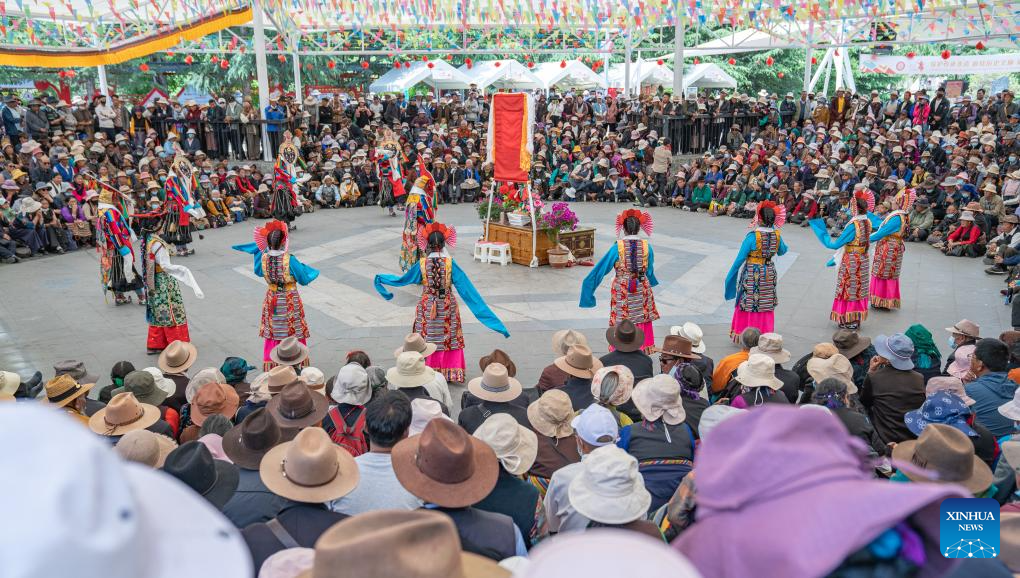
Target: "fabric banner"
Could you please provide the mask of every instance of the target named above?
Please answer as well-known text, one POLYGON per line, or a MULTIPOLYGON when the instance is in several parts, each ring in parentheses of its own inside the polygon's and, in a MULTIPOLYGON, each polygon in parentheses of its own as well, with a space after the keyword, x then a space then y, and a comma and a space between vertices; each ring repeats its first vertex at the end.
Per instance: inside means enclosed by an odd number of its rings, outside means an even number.
POLYGON ((489 120, 487 161, 493 164, 495 181, 528 183, 533 149, 532 142, 532 132, 533 122, 532 103, 530 97, 524 93, 498 93, 493 95, 489 120))
POLYGON ((1003 53, 1005 54, 953 55, 948 59, 944 59, 939 56, 916 56, 912 58, 896 55, 861 55, 859 67, 861 73, 868 73, 894 75, 940 75, 1004 73, 1020 71, 1020 53, 1003 53))

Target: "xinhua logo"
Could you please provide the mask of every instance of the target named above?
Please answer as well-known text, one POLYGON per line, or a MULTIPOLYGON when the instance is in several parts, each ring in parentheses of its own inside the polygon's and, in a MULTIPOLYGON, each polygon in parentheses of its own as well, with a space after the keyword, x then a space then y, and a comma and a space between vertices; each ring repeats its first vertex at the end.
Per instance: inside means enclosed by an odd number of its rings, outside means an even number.
POLYGON ((941 504, 940 539, 940 549, 945 558, 994 558, 999 555, 1000 539, 999 504, 993 499, 953 498, 944 500, 941 504))

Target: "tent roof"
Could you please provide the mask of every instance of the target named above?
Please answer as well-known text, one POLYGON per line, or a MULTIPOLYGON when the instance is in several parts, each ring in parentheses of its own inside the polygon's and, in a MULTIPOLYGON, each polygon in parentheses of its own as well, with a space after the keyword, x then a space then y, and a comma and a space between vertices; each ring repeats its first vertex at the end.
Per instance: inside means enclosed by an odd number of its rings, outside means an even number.
MULTIPOLYGON (((643 85, 662 86, 672 86, 674 73, 672 68, 664 65, 660 66, 654 61, 640 59, 631 64, 631 86, 643 85)), ((622 89, 625 85, 625 65, 621 63, 610 66, 609 72, 609 87, 622 89)))
POLYGON ((683 81, 683 86, 685 90, 689 87, 704 88, 729 89, 735 89, 737 86, 737 81, 716 64, 702 63, 687 69, 683 81))
POLYGON ((535 75, 540 79, 546 88, 551 88, 555 86, 560 86, 583 89, 607 87, 605 80, 583 63, 577 60, 568 60, 565 67, 561 67, 561 62, 549 62, 536 65, 535 75))
POLYGON ((420 83, 424 83, 441 90, 462 89, 468 88, 471 82, 465 75, 448 63, 442 60, 427 62, 413 62, 410 68, 392 69, 369 85, 369 91, 374 93, 391 92, 403 92, 420 83))
POLYGON ((515 60, 509 60, 477 61, 472 63, 472 67, 468 68, 466 64, 457 69, 466 76, 470 82, 477 85, 479 89, 484 89, 490 86, 497 88, 512 88, 524 90, 535 90, 545 88, 544 83, 530 70, 526 66, 515 60))

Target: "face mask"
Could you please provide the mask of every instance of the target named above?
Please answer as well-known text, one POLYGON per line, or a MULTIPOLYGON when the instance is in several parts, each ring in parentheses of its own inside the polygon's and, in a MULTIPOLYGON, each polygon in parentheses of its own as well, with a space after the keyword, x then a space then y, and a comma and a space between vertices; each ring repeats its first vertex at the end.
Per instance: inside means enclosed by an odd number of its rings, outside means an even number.
POLYGON ((947 343, 950 348, 955 350, 957 345, 954 338, 951 334, 947 339, 947 343))
POLYGON ((586 454, 585 453, 582 449, 582 447, 579 441, 578 442, 577 440, 576 445, 577 452, 580 458, 583 459, 586 454))
POLYGON ((1011 155, 1009 158, 1009 162, 1012 163, 1016 163, 1017 161, 1017 156, 1015 155, 1011 155))

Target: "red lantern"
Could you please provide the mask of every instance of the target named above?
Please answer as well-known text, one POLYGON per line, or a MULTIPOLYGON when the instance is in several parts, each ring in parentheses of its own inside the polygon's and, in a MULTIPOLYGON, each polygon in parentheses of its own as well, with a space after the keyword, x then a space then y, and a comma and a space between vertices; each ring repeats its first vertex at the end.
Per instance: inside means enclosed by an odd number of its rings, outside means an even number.
POLYGON ((393 64, 394 68, 397 69, 401 68, 401 62, 397 61, 396 60, 393 64))
POLYGON ((366 69, 367 69, 371 66, 370 65, 368 61, 361 61, 360 66, 361 64, 361 68, 366 69))
POLYGON ((986 46, 985 45, 982 41, 978 41, 975 46, 977 50, 981 51, 985 50, 986 46))
POLYGON ((494 67, 498 67, 497 68, 501 66, 501 61, 495 61, 494 66, 494 67))
POLYGON ((780 72, 776 74, 779 79, 785 78, 783 77, 785 76, 783 72, 780 72))
POLYGON ((770 56, 768 56, 765 62, 767 66, 773 66, 774 62, 774 58, 770 56))
POLYGON ((76 76, 76 72, 73 70, 70 70, 66 71, 66 76, 69 78, 73 78, 76 76))
POLYGON ((566 68, 566 62, 561 60, 560 65, 561 68, 566 68))
POLYGON ((468 58, 465 58, 465 63, 469 65, 471 65, 473 61, 472 60, 469 56, 468 58))
POLYGON ((327 67, 331 70, 335 69, 336 65, 335 61, 330 60, 330 61, 327 62, 327 67))
POLYGON ((700 64, 700 59, 696 57, 693 60, 694 65, 696 65, 700 64))
POLYGON ((916 53, 912 51, 907 53, 905 55, 907 59, 913 59, 916 55, 916 53))
POLYGON ((409 68, 411 67, 411 63, 408 61, 409 62, 404 62, 404 66, 405 68, 409 68))
POLYGON ((429 69, 433 69, 435 65, 434 64, 433 62, 429 62, 428 61, 427 66, 429 69))
POLYGON ((732 66, 736 64, 736 60, 732 57, 728 59, 727 63, 732 66))
POLYGON ((210 59, 210 63, 211 61, 214 65, 215 64, 219 61, 219 58, 216 56, 212 56, 210 59))
POLYGON ((534 67, 534 62, 529 61, 527 64, 527 65, 529 69, 534 67))
POLYGON ((665 63, 664 62, 662 59, 658 59, 657 61, 657 65, 660 66, 661 66, 665 63))
POLYGON ((147 63, 143 63, 139 65, 139 70, 143 72, 148 72, 149 70, 149 66, 147 63))
POLYGON ((282 63, 286 62, 286 58, 285 55, 281 54, 279 54, 277 58, 278 58, 278 61, 282 63))
POLYGON ((185 64, 189 65, 193 64, 194 59, 193 59, 192 55, 188 54, 184 59, 185 64))
POLYGON ((421 59, 424 62, 428 62, 429 60, 428 56, 427 55, 423 55, 421 59))
POLYGON ((943 60, 948 60, 951 56, 951 52, 947 49, 942 51, 940 55, 943 60))
POLYGON ((66 77, 66 72, 62 70, 57 72, 58 76, 58 77, 62 79, 66 77))
POLYGON ((229 66, 229 61, 225 59, 224 59, 220 61, 220 67, 223 69, 227 69, 229 66))

